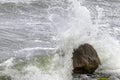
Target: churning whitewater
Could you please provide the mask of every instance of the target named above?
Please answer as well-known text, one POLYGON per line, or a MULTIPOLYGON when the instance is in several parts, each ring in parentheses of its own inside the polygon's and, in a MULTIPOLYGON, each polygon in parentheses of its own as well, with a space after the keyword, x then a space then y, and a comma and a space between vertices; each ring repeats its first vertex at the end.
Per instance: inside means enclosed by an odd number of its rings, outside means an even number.
MULTIPOLYGON (((120 53, 119 48, 120 50, 119 35, 118 37, 120 29, 115 27, 111 24, 106 22, 109 21, 113 23, 109 18, 105 18, 108 14, 110 10, 109 10, 108 6, 117 7, 117 6, 108 5, 113 1, 101 0, 95 0, 91 1, 87 0, 0 0, 0 76, 6 76, 11 78, 11 80, 72 80, 72 76, 73 64, 72 57, 73 49, 78 48, 78 46, 85 43, 89 43, 94 47, 98 54, 100 58, 101 64, 95 72, 101 73, 105 73, 116 74, 120 73, 120 53)), ((117 10, 116 13, 117 15, 117 10)), ((116 21, 117 23, 117 18, 116 21)))

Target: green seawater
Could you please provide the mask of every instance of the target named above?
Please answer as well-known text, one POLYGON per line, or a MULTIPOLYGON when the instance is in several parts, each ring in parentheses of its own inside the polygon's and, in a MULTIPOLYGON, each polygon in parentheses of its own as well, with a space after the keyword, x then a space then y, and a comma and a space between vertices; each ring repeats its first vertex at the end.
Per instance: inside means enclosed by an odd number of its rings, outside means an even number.
POLYGON ((49 70, 49 69, 51 66, 53 57, 50 55, 44 55, 40 56, 35 56, 29 59, 25 59, 21 58, 19 59, 15 59, 14 64, 12 68, 13 69, 20 71, 25 70, 23 69, 29 66, 33 66, 37 67, 43 71, 45 71, 49 70))

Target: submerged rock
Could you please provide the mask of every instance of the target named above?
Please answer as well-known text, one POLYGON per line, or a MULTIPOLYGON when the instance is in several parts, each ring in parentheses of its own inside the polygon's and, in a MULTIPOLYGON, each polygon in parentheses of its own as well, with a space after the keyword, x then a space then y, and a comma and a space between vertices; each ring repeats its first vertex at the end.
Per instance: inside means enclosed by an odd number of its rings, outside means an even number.
POLYGON ((95 50, 91 45, 86 43, 87 44, 84 44, 80 46, 76 49, 74 50, 73 55, 73 74, 83 74, 92 73, 97 69, 100 64, 100 60, 98 56, 96 51, 95 50))
POLYGON ((97 80, 110 80, 107 78, 100 78, 97 80))
POLYGON ((119 80, 117 78, 119 77, 109 75, 108 77, 108 74, 102 74, 96 73, 98 74, 74 74, 73 76, 73 80, 119 80))
POLYGON ((9 76, 2 75, 1 77, 0 75, 0 80, 11 80, 11 77, 9 76))

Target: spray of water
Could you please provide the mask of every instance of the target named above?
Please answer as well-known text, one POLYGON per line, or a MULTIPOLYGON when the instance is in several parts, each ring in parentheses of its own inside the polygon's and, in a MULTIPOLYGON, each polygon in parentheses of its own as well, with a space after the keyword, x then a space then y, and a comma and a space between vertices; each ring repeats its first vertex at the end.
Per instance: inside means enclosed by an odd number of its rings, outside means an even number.
MULTIPOLYGON (((119 41, 113 37, 111 37, 109 33, 106 31, 102 31, 100 28, 104 27, 99 24, 100 20, 102 17, 102 8, 96 7, 98 11, 98 19, 96 24, 92 24, 91 17, 90 18, 90 13, 87 8, 84 7, 79 4, 80 2, 75 0, 75 1, 71 2, 73 3, 74 18, 72 22, 73 23, 68 26, 70 27, 65 33, 61 34, 65 36, 62 36, 62 40, 61 42, 63 43, 61 47, 62 47, 63 52, 65 53, 66 57, 69 55, 69 57, 65 59, 71 60, 72 56, 73 49, 78 47, 78 46, 82 44, 87 43, 91 44, 96 50, 99 56, 101 61, 101 65, 100 66, 96 71, 96 72, 107 73, 116 73, 116 74, 120 72, 120 67, 119 60, 120 62, 119 55, 120 57, 119 48, 120 48, 119 41)), ((110 26, 108 25, 103 25, 106 26, 110 26)))

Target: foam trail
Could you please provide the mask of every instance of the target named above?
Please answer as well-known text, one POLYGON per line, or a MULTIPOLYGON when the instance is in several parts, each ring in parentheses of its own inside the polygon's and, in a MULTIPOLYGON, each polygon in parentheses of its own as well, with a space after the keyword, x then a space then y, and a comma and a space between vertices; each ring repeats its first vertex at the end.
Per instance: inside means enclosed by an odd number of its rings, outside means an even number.
POLYGON ((37 50, 41 49, 42 50, 54 50, 56 48, 50 48, 44 47, 46 48, 40 47, 37 47, 33 48, 27 48, 17 51, 18 52, 26 51, 37 50))

